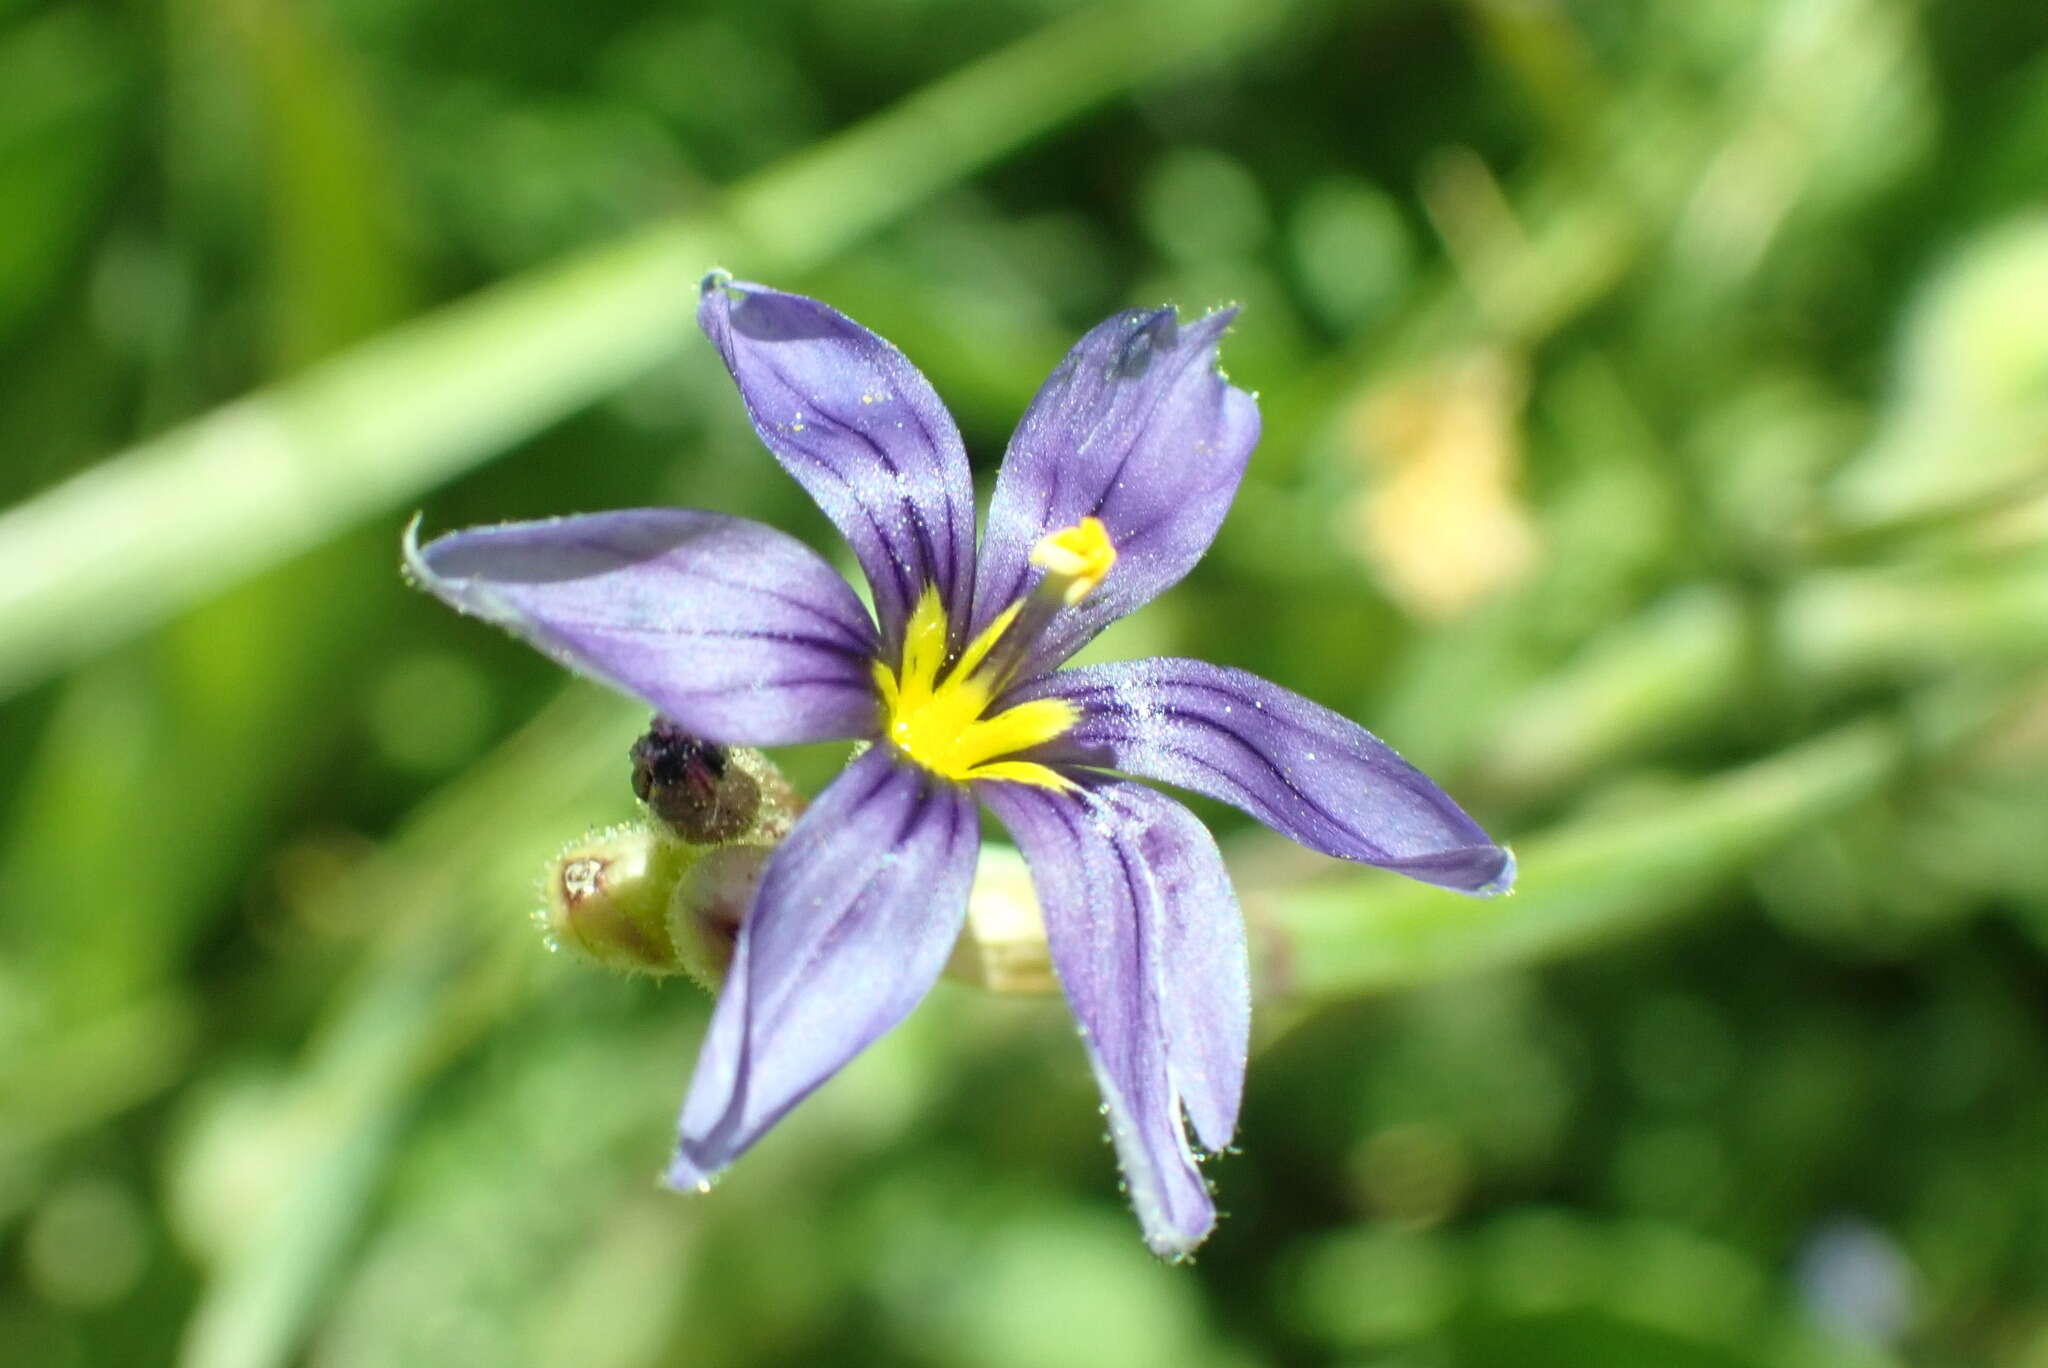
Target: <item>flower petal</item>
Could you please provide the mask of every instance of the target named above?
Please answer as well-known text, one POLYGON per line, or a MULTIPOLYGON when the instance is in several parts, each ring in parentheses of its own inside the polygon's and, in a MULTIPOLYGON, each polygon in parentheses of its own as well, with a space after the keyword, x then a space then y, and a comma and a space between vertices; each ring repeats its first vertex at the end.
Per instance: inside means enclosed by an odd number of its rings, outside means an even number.
POLYGON ((816 300, 714 275, 704 281, 698 317, 734 377, 759 437, 847 537, 868 579, 887 642, 899 646, 904 623, 926 584, 936 585, 958 646, 973 588, 974 509, 971 477, 958 429, 928 382, 895 347, 816 300))
POLYGON ((1328 855, 1371 864, 1465 893, 1489 895, 1506 892, 1514 880, 1514 860, 1432 781, 1376 737, 1339 715, 1247 672, 1187 659, 1154 658, 1066 670, 1016 691, 1013 700, 1054 696, 1075 705, 1081 716, 1074 729, 1030 758, 1113 768, 1181 787, 1236 805, 1285 836, 1328 855))
POLYGON ((970 793, 898 762, 887 747, 865 752, 818 797, 773 856, 742 930, 681 1114, 679 1145, 665 1181, 680 1189, 701 1187, 848 1060, 899 1022, 934 983, 958 936, 979 848, 979 819, 970 793))
POLYGON ((981 557, 974 626, 978 632, 1027 589, 1034 574, 1029 554, 1041 537, 1092 516, 1101 518, 1117 551, 1117 562, 1098 588, 1052 621, 1025 670, 1058 664, 1109 623, 1140 606, 1182 578, 1209 547, 1234 496, 1261 425, 1253 397, 1227 383, 1215 366, 1217 345, 1236 310, 1219 310, 1182 330, 1172 309, 1121 312, 1083 336, 1041 388, 1011 440, 996 486, 981 557))
POLYGON ((508 629, 575 671, 643 699, 689 733, 723 744, 769 745, 873 735, 878 709, 869 668, 877 647, 873 625, 850 587, 821 557, 793 537, 744 519, 699 510, 642 509, 470 529, 417 546, 416 525, 405 534, 406 566, 419 584, 458 609, 508 629))
POLYGON ((1207 1149, 1222 1149, 1234 1131, 1246 1059, 1249 1018, 1249 982, 1243 921, 1215 844, 1198 820, 1174 800, 1134 783, 1102 779, 1070 793, 996 781, 976 787, 1008 828, 1027 859, 1043 912, 1052 959, 1081 1028, 1110 1118, 1112 1139, 1148 1245, 1163 1257, 1192 1252, 1214 1225, 1214 1209, 1183 1130, 1183 1106, 1207 1149))

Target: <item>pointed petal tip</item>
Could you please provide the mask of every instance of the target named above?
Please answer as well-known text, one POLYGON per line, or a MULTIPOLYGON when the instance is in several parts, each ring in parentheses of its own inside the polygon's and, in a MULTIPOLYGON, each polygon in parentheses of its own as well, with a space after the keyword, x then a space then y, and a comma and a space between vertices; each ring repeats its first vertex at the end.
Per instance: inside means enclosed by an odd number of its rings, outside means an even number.
POLYGON ((1126 316, 1129 330, 1120 347, 1112 372, 1119 377, 1134 378, 1143 374, 1156 354, 1174 352, 1191 345, 1196 351, 1210 351, 1212 367, 1221 373, 1218 356, 1221 339, 1236 317, 1240 306, 1234 302, 1207 311, 1192 320, 1184 320, 1177 305, 1167 304, 1148 310, 1131 310, 1126 316))
POLYGON ((1502 859, 1500 870, 1494 877, 1474 891, 1474 895, 1488 898, 1508 895, 1514 892, 1518 869, 1516 857, 1511 849, 1504 846, 1498 848, 1502 859))
MULTIPOLYGON (((402 531, 400 577, 413 589, 433 595, 463 615, 488 619, 490 615, 465 598, 459 583, 464 577, 458 573, 451 576, 435 566, 433 559, 436 549, 463 536, 460 532, 444 533, 422 544, 420 534, 424 519, 423 512, 415 512, 402 531)), ((474 532, 488 529, 469 529, 474 532)))
POLYGON ((1174 1264, 1192 1263, 1196 1253, 1213 1232, 1217 1223, 1217 1216, 1212 1204, 1205 1201, 1193 1220, 1177 1225, 1163 1212, 1139 1212, 1142 1235, 1148 1250, 1158 1258, 1174 1264))
POLYGON ((401 540, 401 575, 412 588, 424 590, 428 587, 426 581, 431 573, 425 565, 419 541, 419 531, 423 521, 423 511, 415 511, 403 530, 401 540))
POLYGON ((1205 1233, 1186 1243, 1175 1240, 1160 1241, 1147 1236, 1146 1242, 1148 1250, 1163 1261, 1176 1266, 1193 1264, 1199 1247, 1207 1239, 1205 1233))
POLYGON ((1236 318, 1240 306, 1233 302, 1184 321, 1177 306, 1164 305, 1152 310, 1135 310, 1128 313, 1129 331, 1118 352, 1111 374, 1132 380, 1143 375, 1157 356, 1186 350, 1207 355, 1210 371, 1229 383, 1221 363, 1221 342, 1236 318))
POLYGON ((730 315, 735 304, 744 297, 744 291, 729 272, 721 268, 713 268, 699 280, 696 319, 700 330, 723 356, 729 348, 730 315))
POLYGON ((1157 354, 1174 351, 1179 341, 1178 311, 1171 305, 1135 313, 1111 363, 1109 373, 1112 378, 1134 379, 1145 374, 1157 354))
MULTIPOLYGON (((1518 870, 1515 857, 1508 848, 1488 842, 1463 845, 1394 860, 1365 859, 1361 861, 1467 897, 1488 899, 1512 894, 1518 870)), ((1359 858, 1340 854, 1339 858, 1359 858)))
POLYGON ((701 1194, 710 1192, 718 1170, 702 1168, 688 1156, 684 1147, 680 1146, 661 1177, 661 1185, 679 1193, 701 1194))
POLYGON ((1241 301, 1231 300, 1204 309, 1191 319, 1184 316, 1186 312, 1179 304, 1165 303, 1149 309, 1135 309, 1130 312, 1135 327, 1153 328, 1170 321, 1176 328, 1201 327, 1225 328, 1234 321, 1244 307, 1241 301))

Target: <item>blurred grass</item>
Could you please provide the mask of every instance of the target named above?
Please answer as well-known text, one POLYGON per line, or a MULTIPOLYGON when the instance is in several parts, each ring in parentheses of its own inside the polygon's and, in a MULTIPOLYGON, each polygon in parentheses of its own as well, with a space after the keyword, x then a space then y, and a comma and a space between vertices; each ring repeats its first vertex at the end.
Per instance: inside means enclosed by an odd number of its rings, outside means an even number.
MULTIPOLYGON (((0 748, 1 1340, 11 1364, 885 1363, 889 1364, 2048 1364, 2045 987, 2048 817, 2048 309, 2048 21, 2030 8, 1836 0, 1633 9, 1568 3, 877 4, 531 9, 236 0, 141 11, 20 0, 0 7, 0 348, 0 748), (1013 418, 1071 335, 1126 303, 1245 304, 1225 361, 1261 398, 1267 436, 1217 550, 1187 583, 1098 649, 1195 653, 1256 669, 1369 723, 1516 841, 1523 892, 1476 905, 1308 858, 1219 811, 1268 990, 1241 1144, 1214 1172, 1227 1221, 1192 1272, 1152 1265, 1122 1211, 1088 1081, 1059 1006, 950 988, 793 1117, 704 1201, 651 1190, 702 1017, 694 994, 591 975, 547 957, 525 923, 538 862, 564 838, 628 811, 622 752, 640 717, 404 591, 392 565, 397 523, 422 500, 436 526, 641 502, 701 503, 830 536, 760 454, 688 324, 696 275, 714 263, 821 293, 903 345, 955 406, 985 477, 1013 418)), ((814 749, 789 762, 814 787, 838 758, 814 749)))
MULTIPOLYGON (((695 284, 711 261, 743 260, 781 274, 803 272, 1010 147, 1107 96, 1233 44, 1278 17, 1273 8, 1214 0, 1196 11, 1139 3, 1078 14, 923 90, 902 104, 729 190, 718 205, 416 320, 351 354, 111 458, 0 519, 0 691, 22 687, 85 652, 101 650, 183 606, 447 479, 669 357, 688 335, 695 284)), ((278 205, 277 242, 308 259, 280 261, 277 279, 298 291, 335 272, 322 294, 283 301, 295 328, 346 331, 388 286, 378 279, 386 254, 344 224, 373 190, 359 164, 367 154, 335 91, 319 91, 309 36, 285 22, 246 39, 264 86, 257 98, 278 147, 269 179, 278 205)), ((325 348, 316 334, 284 341, 287 358, 325 348)), ((265 20, 276 11, 259 0, 237 11, 265 20)))

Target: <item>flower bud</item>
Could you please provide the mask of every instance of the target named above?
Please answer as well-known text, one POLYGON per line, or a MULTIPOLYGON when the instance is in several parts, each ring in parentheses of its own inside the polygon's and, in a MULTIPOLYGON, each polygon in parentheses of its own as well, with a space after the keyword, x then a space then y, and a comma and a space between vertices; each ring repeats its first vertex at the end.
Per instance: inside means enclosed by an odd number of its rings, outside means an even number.
POLYGON ((565 847, 550 864, 543 880, 544 905, 540 916, 551 945, 614 969, 660 974, 676 973, 681 966, 668 926, 671 897, 692 854, 686 848, 645 826, 628 825, 597 831, 565 847))
MULTIPOLYGON (((805 804, 773 765, 757 751, 712 745, 658 719, 632 750, 634 789, 657 819, 599 830, 565 847, 551 862, 543 879, 544 906, 538 916, 552 947, 608 968, 657 975, 684 974, 708 990, 717 990, 732 962, 739 932, 772 855, 805 804)), ((1008 845, 983 846, 964 924, 945 973, 994 992, 1033 994, 1057 991, 1041 914, 1025 861, 1008 845)))
POLYGON ((668 936, 676 951, 677 967, 709 991, 718 988, 732 960, 741 923, 751 904, 774 845, 749 843, 721 846, 702 852, 688 867, 676 885, 668 908, 668 936))
POLYGON ((945 971, 948 976, 995 992, 1024 994, 1051 993, 1058 989, 1038 901, 1024 860, 1013 848, 985 843, 980 854, 963 929, 945 971))

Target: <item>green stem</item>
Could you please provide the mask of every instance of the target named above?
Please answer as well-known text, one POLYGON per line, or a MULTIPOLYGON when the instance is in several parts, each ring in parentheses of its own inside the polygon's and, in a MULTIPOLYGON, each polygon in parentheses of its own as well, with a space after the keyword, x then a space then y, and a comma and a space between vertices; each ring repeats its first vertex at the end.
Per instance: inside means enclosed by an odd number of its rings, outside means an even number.
POLYGON ((1472 769, 1493 792, 1522 800, 1558 795, 1603 769, 1653 751, 1672 736, 1691 736, 1735 718, 1770 682, 1763 670, 1820 701, 1878 681, 1933 680, 1967 660, 1993 672, 2033 666, 2048 658, 2048 582, 2040 552, 2029 552, 1980 566, 1884 567, 1812 571, 1756 605, 1732 585, 1704 582, 1680 587, 1587 643, 1573 659, 1517 696, 1478 737, 1472 769))

